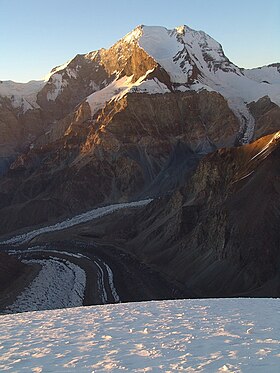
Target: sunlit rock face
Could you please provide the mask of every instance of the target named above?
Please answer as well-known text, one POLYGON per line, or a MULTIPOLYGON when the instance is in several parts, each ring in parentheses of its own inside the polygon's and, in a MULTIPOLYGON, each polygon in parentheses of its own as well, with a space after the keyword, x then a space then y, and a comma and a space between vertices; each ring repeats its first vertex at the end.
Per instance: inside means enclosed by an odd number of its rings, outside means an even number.
POLYGON ((44 222, 49 219, 77 212, 99 204, 132 199, 149 192, 156 195, 168 192, 181 185, 195 167, 202 155, 222 147, 247 143, 278 128, 279 112, 279 95, 278 66, 272 65, 258 71, 239 69, 225 56, 221 45, 202 31, 195 31, 184 25, 171 31, 161 27, 139 26, 107 50, 103 49, 83 55, 78 55, 63 65, 54 68, 44 81, 22 84, 4 81, 0 85, 0 132, 3 143, 0 152, 0 182, 1 232, 5 232, 27 225, 44 222))

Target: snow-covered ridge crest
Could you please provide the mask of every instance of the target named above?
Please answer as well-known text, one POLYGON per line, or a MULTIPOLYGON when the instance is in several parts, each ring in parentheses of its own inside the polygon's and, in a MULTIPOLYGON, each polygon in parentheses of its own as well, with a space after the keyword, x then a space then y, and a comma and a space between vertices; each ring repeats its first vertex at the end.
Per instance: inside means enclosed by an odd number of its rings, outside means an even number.
POLYGON ((128 43, 134 42, 138 42, 139 38, 142 36, 143 30, 143 25, 139 25, 133 30, 125 35, 121 40, 122 41, 128 43))
POLYGON ((193 84, 200 83, 204 84, 205 88, 209 87, 224 95, 224 90, 229 92, 228 97, 241 97, 247 102, 251 102, 260 98, 268 94, 273 102, 280 105, 279 90, 279 85, 276 90, 274 86, 280 84, 280 76, 278 64, 274 64, 264 67, 253 69, 241 69, 233 63, 225 56, 221 44, 203 31, 197 31, 185 25, 176 27, 172 30, 159 26, 147 26, 141 25, 125 36, 122 40, 129 42, 137 42, 139 46, 164 68, 170 76, 172 82, 176 84, 188 84, 190 89, 193 84), (199 72, 194 82, 189 80, 195 66, 199 72), (269 87, 265 84, 261 85, 255 83, 263 82, 264 75, 273 87, 269 87), (219 85, 223 88, 219 90, 219 85))
POLYGON ((161 82, 156 78, 146 80, 149 74, 153 72, 153 70, 148 70, 145 75, 139 78, 136 82, 132 82, 133 80, 133 75, 128 77, 126 76, 116 79, 106 87, 101 90, 95 92, 88 96, 86 100, 90 107, 92 116, 99 110, 105 107, 106 103, 107 103, 113 100, 117 101, 124 97, 127 93, 132 92, 153 94, 160 93, 166 93, 170 91, 165 84, 161 82))
POLYGON ((69 60, 65 63, 61 65, 57 66, 50 71, 44 78, 44 81, 47 82, 48 82, 51 77, 52 76, 60 71, 64 70, 65 69, 66 69, 73 59, 73 58, 69 60))
POLYGON ((269 65, 255 68, 251 69, 244 69, 243 71, 244 75, 251 79, 256 81, 257 82, 267 84, 279 84, 280 86, 280 64, 271 64, 269 65))

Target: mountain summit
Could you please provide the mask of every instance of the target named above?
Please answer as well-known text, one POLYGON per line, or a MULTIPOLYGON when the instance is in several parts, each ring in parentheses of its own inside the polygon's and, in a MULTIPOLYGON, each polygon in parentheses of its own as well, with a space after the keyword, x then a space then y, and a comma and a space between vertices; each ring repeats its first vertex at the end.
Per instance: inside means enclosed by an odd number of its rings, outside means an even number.
POLYGON ((233 64, 225 55, 221 45, 203 31, 196 31, 186 26, 180 26, 172 30, 157 26, 141 26, 137 27, 108 49, 104 49, 77 56, 64 64, 53 69, 44 81, 22 84, 4 81, 0 83, 0 127, 3 145, 0 154, 0 162, 1 226, 3 233, 27 225, 44 222, 50 218, 71 214, 104 203, 129 200, 144 195, 156 195, 167 192, 182 184, 196 165, 201 156, 221 147, 245 144, 279 129, 280 81, 279 64, 274 64, 257 69, 245 70, 233 64))
POLYGON ((89 304, 184 297, 279 296, 279 263, 280 177, 279 170, 280 148, 280 63, 248 70, 239 68, 226 57, 221 45, 204 32, 181 26, 171 30, 161 27, 141 25, 126 35, 110 48, 77 55, 63 65, 55 67, 43 81, 26 83, 0 82, 0 230, 2 250, 16 256, 17 261, 4 254, 1 259, 4 279, 3 291, 15 297, 26 284, 30 285, 16 300, 3 298, 2 307, 11 312, 89 304))

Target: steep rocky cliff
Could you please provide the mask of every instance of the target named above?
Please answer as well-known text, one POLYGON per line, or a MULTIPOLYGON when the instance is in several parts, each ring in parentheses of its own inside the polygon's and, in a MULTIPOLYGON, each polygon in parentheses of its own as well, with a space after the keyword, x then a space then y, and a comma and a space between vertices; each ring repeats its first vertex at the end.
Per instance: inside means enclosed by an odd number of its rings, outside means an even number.
POLYGON ((98 239, 103 239, 98 230, 99 226, 103 226, 105 242, 120 242, 120 246, 173 280, 177 281, 200 296, 276 296, 280 296, 279 277, 279 262, 280 258, 279 245, 279 195, 280 191, 279 178, 279 162, 280 152, 279 131, 275 134, 267 136, 249 145, 236 148, 218 150, 202 160, 193 176, 187 181, 186 185, 170 196, 157 199, 142 211, 117 220, 104 219, 104 222, 90 229, 93 238, 95 230, 99 232, 98 239))

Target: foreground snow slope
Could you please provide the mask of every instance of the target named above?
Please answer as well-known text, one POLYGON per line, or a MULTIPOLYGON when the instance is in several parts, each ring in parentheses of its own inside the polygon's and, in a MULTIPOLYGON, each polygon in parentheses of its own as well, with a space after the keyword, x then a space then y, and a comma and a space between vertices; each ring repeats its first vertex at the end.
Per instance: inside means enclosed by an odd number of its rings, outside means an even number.
POLYGON ((187 372, 279 372, 280 364, 279 317, 280 309, 280 299, 209 299, 207 300, 192 300, 149 302, 88 307, 0 316, 0 370, 18 372, 52 372, 73 371, 84 372, 115 371, 142 372, 146 371, 159 372, 170 372, 180 370, 187 372))

